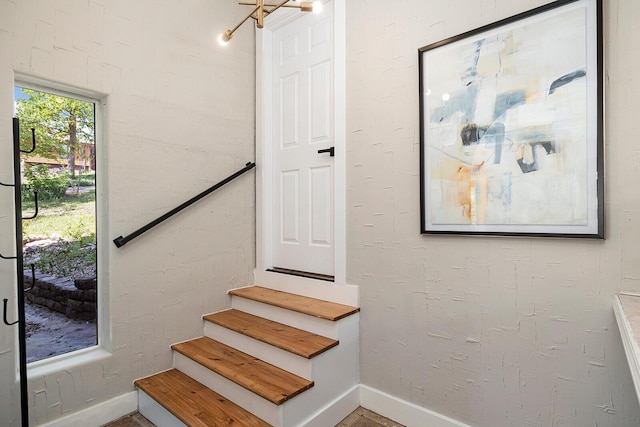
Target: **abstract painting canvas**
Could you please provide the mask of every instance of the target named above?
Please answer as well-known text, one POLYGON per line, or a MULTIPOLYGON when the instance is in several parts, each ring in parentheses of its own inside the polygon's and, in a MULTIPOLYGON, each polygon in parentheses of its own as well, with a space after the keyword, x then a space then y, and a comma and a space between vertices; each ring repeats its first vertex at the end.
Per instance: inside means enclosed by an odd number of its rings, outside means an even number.
POLYGON ((419 50, 421 138, 421 233, 550 236, 604 238, 603 207, 603 146, 601 0, 561 0, 484 27, 424 47, 419 50))

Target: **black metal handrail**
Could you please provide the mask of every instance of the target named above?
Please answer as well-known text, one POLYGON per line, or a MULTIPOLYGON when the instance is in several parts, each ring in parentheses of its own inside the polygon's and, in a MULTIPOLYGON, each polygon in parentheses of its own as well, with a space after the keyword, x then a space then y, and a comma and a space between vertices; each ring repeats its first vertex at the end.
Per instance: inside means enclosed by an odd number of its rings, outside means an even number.
POLYGON ((236 178, 255 167, 256 163, 250 162, 246 164, 244 168, 226 178, 204 191, 185 202, 153 221, 124 237, 120 236, 113 240, 114 244, 119 248, 159 224, 211 193, 236 178))

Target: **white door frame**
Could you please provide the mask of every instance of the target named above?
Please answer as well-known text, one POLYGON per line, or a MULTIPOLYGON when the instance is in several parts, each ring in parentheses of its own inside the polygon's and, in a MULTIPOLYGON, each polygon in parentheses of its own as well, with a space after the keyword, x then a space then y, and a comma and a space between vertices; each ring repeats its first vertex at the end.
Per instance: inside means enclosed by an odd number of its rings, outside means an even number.
POLYGON ((265 28, 256 31, 256 157, 258 165, 256 179, 256 260, 255 283, 259 285, 301 292, 313 296, 358 306, 357 287, 346 286, 346 92, 346 0, 334 0, 330 3, 333 8, 333 25, 334 107, 333 111, 335 151, 334 164, 334 237, 335 241, 334 264, 335 283, 326 282, 267 272, 267 268, 271 267, 272 229, 272 198, 264 196, 272 194, 271 182, 272 168, 269 154, 272 147, 272 77, 271 73, 272 49, 272 32, 295 19, 300 12, 296 11, 278 11, 279 15, 270 17, 265 28), (334 296, 335 292, 344 296, 334 296))

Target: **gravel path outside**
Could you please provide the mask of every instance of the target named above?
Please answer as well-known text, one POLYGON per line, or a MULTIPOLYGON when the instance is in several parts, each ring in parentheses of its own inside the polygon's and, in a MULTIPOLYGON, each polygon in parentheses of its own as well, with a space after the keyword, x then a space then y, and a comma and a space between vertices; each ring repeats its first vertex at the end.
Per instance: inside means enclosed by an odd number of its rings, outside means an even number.
POLYGON ((70 319, 60 313, 52 311, 45 307, 25 302, 27 362, 29 363, 96 345, 97 341, 97 324, 89 322, 70 319))

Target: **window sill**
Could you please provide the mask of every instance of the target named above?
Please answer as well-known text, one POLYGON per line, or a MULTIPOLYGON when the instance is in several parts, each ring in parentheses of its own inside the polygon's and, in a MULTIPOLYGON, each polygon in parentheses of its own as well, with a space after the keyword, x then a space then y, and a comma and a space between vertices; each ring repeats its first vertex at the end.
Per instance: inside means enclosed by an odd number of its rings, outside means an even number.
POLYGON ((50 358, 45 359, 28 364, 28 379, 49 375, 49 374, 70 369, 85 364, 105 359, 113 355, 99 346, 94 346, 88 348, 50 358))

